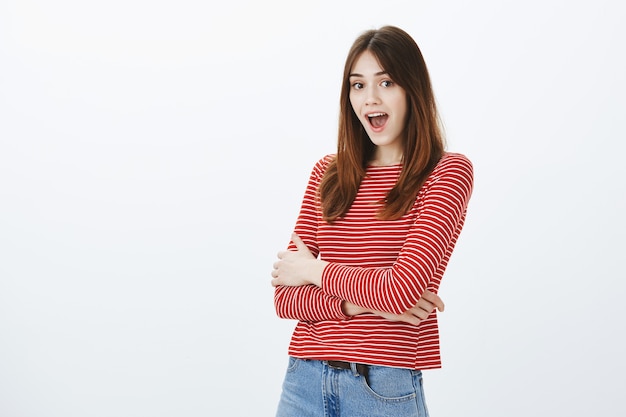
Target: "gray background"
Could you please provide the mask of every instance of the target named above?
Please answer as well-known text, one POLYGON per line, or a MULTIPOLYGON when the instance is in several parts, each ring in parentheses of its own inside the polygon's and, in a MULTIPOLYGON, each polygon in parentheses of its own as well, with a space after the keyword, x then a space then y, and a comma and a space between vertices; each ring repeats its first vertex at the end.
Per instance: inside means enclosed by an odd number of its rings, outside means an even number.
POLYGON ((475 189, 466 223, 440 292, 447 305, 440 321, 444 369, 425 372, 427 400, 432 416, 626 416, 624 401, 624 246, 626 197, 624 164, 625 14, 619 1, 411 1, 230 2, 121 0, 108 2, 5 0, 0 2, 0 417, 169 416, 272 416, 278 399, 293 322, 280 320, 274 315, 269 274, 277 252, 287 245, 310 169, 319 158, 335 149, 339 87, 344 59, 354 38, 364 30, 390 23, 406 29, 418 42, 429 66, 451 151, 465 153, 475 165, 475 189))

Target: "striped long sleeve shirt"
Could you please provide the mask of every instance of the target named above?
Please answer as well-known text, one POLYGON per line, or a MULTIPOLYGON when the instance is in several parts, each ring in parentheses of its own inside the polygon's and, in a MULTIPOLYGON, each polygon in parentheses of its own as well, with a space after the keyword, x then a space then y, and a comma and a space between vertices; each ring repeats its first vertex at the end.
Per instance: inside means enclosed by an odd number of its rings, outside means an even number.
MULTIPOLYGON (((368 167, 354 202, 345 216, 331 223, 323 222, 318 193, 318 188, 326 168, 334 156, 329 155, 318 161, 312 170, 296 225, 295 230, 315 256, 330 263, 324 268, 321 286, 277 287, 275 291, 275 307, 279 317, 298 320, 290 342, 289 355, 301 358, 350 361, 368 364, 416 369, 440 368, 441 363, 436 310, 417 326, 402 322, 391 321, 374 314, 346 316, 341 307, 343 299, 369 309, 400 314, 414 306, 426 289, 436 293, 464 222, 467 206, 473 187, 473 170, 471 162, 462 154, 446 153, 422 186, 410 211, 398 220, 381 220, 376 217, 381 201, 395 184, 401 171, 402 165, 368 167)), ((289 249, 296 249, 292 242, 289 249)))

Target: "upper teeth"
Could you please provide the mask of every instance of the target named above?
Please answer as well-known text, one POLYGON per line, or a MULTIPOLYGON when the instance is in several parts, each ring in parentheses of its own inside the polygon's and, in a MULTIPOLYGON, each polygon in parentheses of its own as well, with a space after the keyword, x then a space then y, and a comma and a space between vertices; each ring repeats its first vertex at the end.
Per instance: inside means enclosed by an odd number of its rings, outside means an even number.
POLYGON ((376 117, 384 116, 386 114, 381 112, 379 113, 373 113, 368 115, 369 118, 376 117))

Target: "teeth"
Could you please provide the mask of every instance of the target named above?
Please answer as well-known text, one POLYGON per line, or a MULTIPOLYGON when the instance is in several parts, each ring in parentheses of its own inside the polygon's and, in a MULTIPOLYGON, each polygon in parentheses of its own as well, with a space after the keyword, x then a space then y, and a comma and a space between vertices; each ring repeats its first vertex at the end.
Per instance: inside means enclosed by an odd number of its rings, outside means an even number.
POLYGON ((384 116, 386 114, 381 112, 379 113, 372 113, 366 116, 369 118, 384 116))

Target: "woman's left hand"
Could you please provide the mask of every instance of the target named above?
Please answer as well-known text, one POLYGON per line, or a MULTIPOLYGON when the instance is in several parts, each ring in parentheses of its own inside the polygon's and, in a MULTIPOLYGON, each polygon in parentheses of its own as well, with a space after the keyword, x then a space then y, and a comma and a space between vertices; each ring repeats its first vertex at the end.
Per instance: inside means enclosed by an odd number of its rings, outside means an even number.
POLYGON ((282 251, 278 253, 279 260, 274 263, 272 273, 272 286, 299 286, 311 284, 321 286, 321 276, 324 268, 327 262, 316 259, 306 245, 295 232, 292 236, 292 240, 296 247, 296 251, 282 251))

